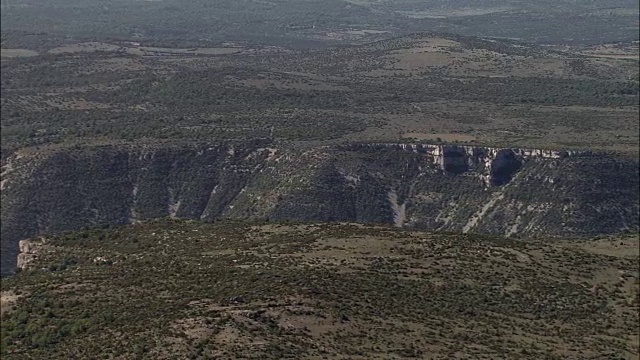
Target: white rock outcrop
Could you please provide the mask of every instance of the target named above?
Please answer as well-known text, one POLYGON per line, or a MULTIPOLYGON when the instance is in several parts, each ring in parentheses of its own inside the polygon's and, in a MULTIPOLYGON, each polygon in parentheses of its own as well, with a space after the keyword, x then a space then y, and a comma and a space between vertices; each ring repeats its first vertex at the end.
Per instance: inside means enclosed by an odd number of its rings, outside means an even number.
POLYGON ((26 269, 31 262, 36 259, 43 243, 44 243, 44 239, 40 239, 39 241, 29 240, 19 240, 19 252, 17 256, 17 268, 21 270, 26 269))
POLYGON ((588 153, 571 150, 558 150, 523 148, 507 148, 451 145, 418 144, 398 143, 372 143, 364 146, 396 148, 421 154, 432 164, 445 172, 456 173, 462 173, 474 170, 486 186, 499 185, 503 181, 496 181, 498 173, 506 171, 504 167, 519 167, 518 163, 529 160, 542 159, 560 159, 570 156, 583 155, 588 153))

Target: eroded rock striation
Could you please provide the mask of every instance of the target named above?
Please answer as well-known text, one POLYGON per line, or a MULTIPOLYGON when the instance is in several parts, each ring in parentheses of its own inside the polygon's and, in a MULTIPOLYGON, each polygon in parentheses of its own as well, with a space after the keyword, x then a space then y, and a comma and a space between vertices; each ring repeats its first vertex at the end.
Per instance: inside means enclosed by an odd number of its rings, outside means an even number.
POLYGON ((367 148, 396 148, 422 155, 432 164, 436 165, 445 172, 453 174, 460 174, 473 171, 480 175, 487 186, 498 186, 506 184, 520 168, 524 161, 534 159, 561 159, 571 156, 588 156, 593 154, 588 151, 535 149, 523 148, 505 148, 451 145, 418 144, 398 143, 375 143, 371 144, 353 144, 345 147, 350 150, 355 150, 367 148))
POLYGON ((2 166, 2 273, 7 274, 15 268, 19 240, 38 235, 101 225, 124 224, 157 217, 174 217, 207 220, 219 218, 245 218, 280 221, 342 221, 390 224, 436 230, 488 233, 510 236, 572 236, 605 234, 638 230, 638 160, 613 155, 584 152, 419 144, 354 144, 300 149, 276 146, 266 139, 211 144, 148 146, 98 146, 10 156, 2 166))

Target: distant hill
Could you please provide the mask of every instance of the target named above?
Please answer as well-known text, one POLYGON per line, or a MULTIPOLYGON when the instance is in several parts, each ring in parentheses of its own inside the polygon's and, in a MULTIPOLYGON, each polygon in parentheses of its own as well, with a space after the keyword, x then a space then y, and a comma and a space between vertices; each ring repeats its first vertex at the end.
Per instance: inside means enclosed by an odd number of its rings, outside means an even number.
POLYGON ((114 1, 107 5, 98 1, 59 0, 35 1, 23 4, 10 0, 3 0, 2 5, 2 48, 12 47, 16 44, 28 44, 30 50, 39 50, 53 44, 71 41, 117 40, 152 42, 157 46, 209 47, 213 44, 229 41, 309 48, 329 44, 353 44, 420 31, 439 31, 464 35, 503 38, 514 38, 524 41, 551 44, 597 44, 610 42, 638 40, 638 2, 634 0, 612 1, 516 1, 512 0, 492 1, 427 1, 405 0, 386 1, 368 0, 283 0, 261 1, 239 0, 193 1, 166 0, 162 1, 114 1))

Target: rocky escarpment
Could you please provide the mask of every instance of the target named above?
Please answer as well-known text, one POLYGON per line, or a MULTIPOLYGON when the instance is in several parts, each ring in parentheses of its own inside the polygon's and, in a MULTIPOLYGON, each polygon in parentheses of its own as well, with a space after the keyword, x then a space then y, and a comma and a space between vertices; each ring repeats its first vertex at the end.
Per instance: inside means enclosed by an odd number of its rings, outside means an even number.
POLYGON ((278 148, 264 139, 189 146, 97 146, 10 156, 2 168, 2 270, 4 274, 14 269, 19 240, 37 235, 94 226, 130 223, 145 219, 165 216, 209 220, 223 217, 271 220, 330 221, 348 221, 391 224, 437 230, 517 235, 571 236, 613 233, 638 230, 638 160, 604 154, 540 150, 408 144, 357 144, 307 149, 278 148))
POLYGON ((14 267, 18 241, 42 233, 54 233, 90 226, 132 223, 144 219, 167 216, 188 218, 211 219, 219 216, 223 209, 231 203, 254 172, 258 171, 270 154, 265 141, 258 140, 239 143, 226 143, 202 146, 130 147, 101 146, 72 149, 27 155, 17 154, 7 159, 2 171, 2 273, 14 267))
POLYGON ((291 195, 276 207, 277 216, 308 220, 304 209, 330 196, 352 205, 329 211, 333 218, 394 223, 398 226, 409 226, 438 230, 492 233, 507 235, 575 236, 638 230, 638 160, 587 152, 579 152, 451 146, 395 144, 358 144, 347 146, 333 154, 336 161, 322 170, 322 175, 316 177, 313 188, 291 195))

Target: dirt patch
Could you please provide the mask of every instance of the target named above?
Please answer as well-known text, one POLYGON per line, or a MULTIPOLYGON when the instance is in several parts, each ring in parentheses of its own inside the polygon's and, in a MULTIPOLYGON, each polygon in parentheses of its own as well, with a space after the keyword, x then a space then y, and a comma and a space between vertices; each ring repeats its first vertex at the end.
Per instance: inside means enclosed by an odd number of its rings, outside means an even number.
POLYGON ((589 241, 581 244, 577 247, 581 248, 590 253, 625 258, 632 258, 640 256, 640 239, 637 237, 628 237, 630 238, 614 239, 604 239, 589 241))
POLYGON ((0 314, 3 314, 10 311, 14 308, 17 301, 22 295, 18 295, 10 291, 4 291, 0 293, 0 314))
POLYGON ((6 58, 25 57, 30 57, 37 56, 40 54, 37 52, 32 50, 24 49, 0 49, 0 57, 6 58))

